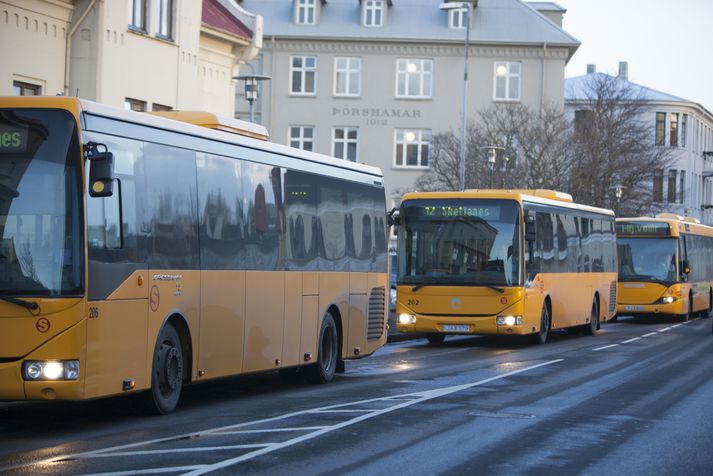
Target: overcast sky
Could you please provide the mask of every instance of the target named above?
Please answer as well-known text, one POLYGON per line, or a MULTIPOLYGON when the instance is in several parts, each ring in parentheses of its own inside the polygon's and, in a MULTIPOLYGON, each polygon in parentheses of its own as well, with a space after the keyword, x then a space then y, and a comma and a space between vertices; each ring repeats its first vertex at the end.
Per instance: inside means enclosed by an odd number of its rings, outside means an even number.
POLYGON ((628 61, 630 81, 701 104, 713 113, 713 0, 552 0, 567 10, 563 24, 564 29, 579 40, 582 44, 567 65, 566 78, 586 74, 586 64, 596 64, 597 71, 617 75, 619 61, 628 61))

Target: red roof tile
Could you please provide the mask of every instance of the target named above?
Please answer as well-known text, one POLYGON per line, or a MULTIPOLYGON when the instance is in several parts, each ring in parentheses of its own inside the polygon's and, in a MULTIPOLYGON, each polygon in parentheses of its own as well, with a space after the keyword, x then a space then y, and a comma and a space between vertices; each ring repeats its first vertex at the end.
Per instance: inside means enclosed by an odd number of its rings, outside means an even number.
POLYGON ((247 40, 251 40, 253 36, 253 32, 237 18, 232 14, 216 0, 203 0, 202 5, 202 22, 209 26, 229 33, 247 40))

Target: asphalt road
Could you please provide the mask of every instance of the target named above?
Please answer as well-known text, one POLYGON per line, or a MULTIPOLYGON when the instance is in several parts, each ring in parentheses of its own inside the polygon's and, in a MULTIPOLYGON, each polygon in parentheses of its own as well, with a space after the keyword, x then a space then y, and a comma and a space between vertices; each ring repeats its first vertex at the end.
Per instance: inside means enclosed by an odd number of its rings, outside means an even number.
POLYGON ((331 474, 387 475, 412 474, 616 474, 696 475, 713 474, 713 338, 710 319, 697 319, 684 324, 671 320, 625 320, 605 324, 595 338, 566 332, 553 334, 547 344, 537 347, 524 341, 477 337, 450 338, 440 347, 430 347, 424 339, 391 343, 366 360, 347 363, 347 372, 328 385, 285 384, 274 373, 219 381, 187 388, 176 413, 153 418, 138 413, 139 398, 118 398, 79 403, 0 403, 0 473, 19 474, 268 474, 272 475, 331 474))

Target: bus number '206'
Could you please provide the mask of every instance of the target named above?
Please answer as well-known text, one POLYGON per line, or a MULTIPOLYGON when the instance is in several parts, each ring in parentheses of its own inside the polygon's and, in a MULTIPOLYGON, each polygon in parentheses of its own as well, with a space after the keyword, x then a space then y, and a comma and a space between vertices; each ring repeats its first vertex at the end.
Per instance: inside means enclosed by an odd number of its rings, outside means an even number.
POLYGON ((95 319, 99 317, 99 309, 96 307, 90 307, 89 310, 89 319, 95 319))

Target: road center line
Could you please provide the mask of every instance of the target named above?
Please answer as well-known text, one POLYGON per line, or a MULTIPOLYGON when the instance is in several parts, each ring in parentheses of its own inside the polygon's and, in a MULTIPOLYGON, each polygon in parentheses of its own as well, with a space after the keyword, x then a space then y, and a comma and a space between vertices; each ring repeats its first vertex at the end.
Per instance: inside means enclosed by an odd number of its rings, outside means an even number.
POLYGON ((642 338, 646 337, 650 337, 658 334, 656 333, 658 332, 651 332, 646 334, 645 334, 641 336, 642 338))
POLYGON ((614 347, 618 346, 620 344, 613 344, 609 345, 592 349, 594 351, 598 351, 614 347))
POLYGON ((641 339, 641 337, 635 337, 621 342, 621 344, 625 344, 636 341, 641 339))
POLYGON ((656 332, 662 333, 670 330, 671 330, 671 327, 667 327, 662 329, 661 329, 656 332))

